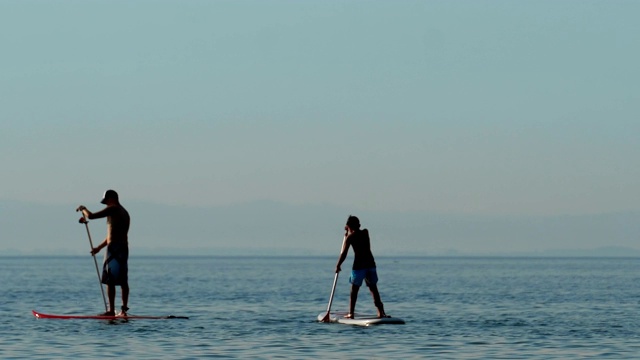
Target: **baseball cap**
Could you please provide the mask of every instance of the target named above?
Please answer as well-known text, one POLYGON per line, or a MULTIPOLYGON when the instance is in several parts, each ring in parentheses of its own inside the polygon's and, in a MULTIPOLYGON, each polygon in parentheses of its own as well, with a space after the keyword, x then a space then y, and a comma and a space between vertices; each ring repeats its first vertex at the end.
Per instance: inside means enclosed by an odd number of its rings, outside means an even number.
POLYGON ((104 192, 103 198, 101 201, 102 204, 106 204, 106 200, 109 199, 113 199, 118 200, 118 195, 116 191, 110 189, 104 192))

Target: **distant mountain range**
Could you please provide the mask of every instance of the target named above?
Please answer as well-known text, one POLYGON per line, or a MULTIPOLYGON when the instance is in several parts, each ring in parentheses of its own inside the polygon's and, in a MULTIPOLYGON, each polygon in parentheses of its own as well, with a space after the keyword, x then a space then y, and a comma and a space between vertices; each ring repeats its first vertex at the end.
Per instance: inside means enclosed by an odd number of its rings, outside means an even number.
MULTIPOLYGON (((269 201, 259 201, 251 203, 216 207, 187 207, 135 202, 124 202, 132 217, 130 244, 132 255, 290 255, 294 256, 337 255, 340 249, 346 217, 352 213, 360 217, 363 226, 371 230, 373 251, 378 256, 640 256, 640 211, 587 215, 542 217, 538 216, 495 216, 435 214, 419 212, 398 212, 360 211, 325 205, 292 205, 269 201)), ((0 255, 83 255, 90 251, 85 227, 78 223, 79 214, 74 211, 77 204, 61 205, 48 205, 0 200, 0 255)), ((90 221, 89 227, 95 245, 103 240, 106 227, 103 220, 90 221)), ((101 204, 86 205, 92 210, 100 210, 101 204)))

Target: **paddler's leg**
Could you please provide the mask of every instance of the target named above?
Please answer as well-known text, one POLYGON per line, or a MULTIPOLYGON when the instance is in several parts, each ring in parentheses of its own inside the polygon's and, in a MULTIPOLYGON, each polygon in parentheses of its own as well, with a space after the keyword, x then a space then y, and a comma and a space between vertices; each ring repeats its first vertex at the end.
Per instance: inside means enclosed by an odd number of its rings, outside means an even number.
POLYGON ((381 300, 377 285, 371 284, 370 283, 369 288, 373 298, 374 303, 377 309, 379 319, 380 318, 385 317, 387 316, 384 310, 384 306, 381 300))
POLYGON ((355 314, 355 308, 357 300, 359 289, 360 287, 356 285, 352 285, 351 289, 350 298, 350 305, 349 314, 345 317, 350 318, 354 318, 355 314))
POLYGON ((129 287, 128 284, 124 284, 122 285, 121 286, 122 306, 122 311, 125 315, 128 308, 129 287))
POLYGON ((107 286, 107 292, 109 303, 109 309, 108 314, 111 315, 115 315, 115 307, 114 307, 116 291, 115 285, 109 284, 107 286))

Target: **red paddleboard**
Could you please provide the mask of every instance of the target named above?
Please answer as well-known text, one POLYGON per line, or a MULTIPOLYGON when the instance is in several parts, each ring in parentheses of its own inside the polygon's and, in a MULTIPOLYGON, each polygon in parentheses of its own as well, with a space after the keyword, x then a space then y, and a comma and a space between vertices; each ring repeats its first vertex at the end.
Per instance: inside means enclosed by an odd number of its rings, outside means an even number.
POLYGON ((119 316, 117 315, 113 316, 91 315, 57 315, 40 313, 34 310, 32 310, 33 315, 37 318, 44 319, 84 319, 107 320, 124 320, 147 319, 151 320, 158 319, 189 319, 185 316, 175 316, 171 315, 167 316, 149 316, 131 315, 119 316))

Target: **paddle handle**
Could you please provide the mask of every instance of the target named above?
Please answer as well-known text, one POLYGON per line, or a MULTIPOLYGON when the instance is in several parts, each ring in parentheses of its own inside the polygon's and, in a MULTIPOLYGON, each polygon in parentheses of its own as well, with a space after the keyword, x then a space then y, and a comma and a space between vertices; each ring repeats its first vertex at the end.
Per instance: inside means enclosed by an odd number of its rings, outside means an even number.
MULTIPOLYGON (((98 278, 104 304, 105 307, 105 311, 109 311, 105 295, 103 286, 102 286, 100 274, 95 254, 92 254, 96 271, 98 278)), ((82 216, 84 220, 83 224, 84 223, 87 233, 92 253, 94 247, 92 241, 91 235, 90 232, 86 218, 82 212, 82 216)))

